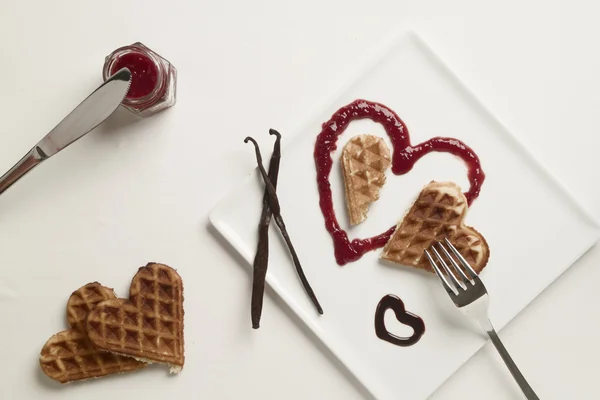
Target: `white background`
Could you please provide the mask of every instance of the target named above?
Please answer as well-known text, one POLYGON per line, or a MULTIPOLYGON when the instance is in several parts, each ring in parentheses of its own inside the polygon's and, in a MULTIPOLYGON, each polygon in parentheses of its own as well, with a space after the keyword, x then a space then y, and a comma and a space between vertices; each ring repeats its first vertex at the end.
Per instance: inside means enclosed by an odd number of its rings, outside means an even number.
MULTIPOLYGON (((0 111, 0 170, 7 169, 99 83, 103 57, 118 46, 140 40, 172 61, 179 70, 178 105, 160 115, 137 123, 122 111, 91 135, 39 168, 0 198, 0 304, 3 314, 0 378, 0 398, 79 398, 103 391, 116 399, 134 396, 227 399, 247 398, 290 399, 361 399, 365 396, 319 349, 272 295, 267 296, 261 330, 249 329, 249 274, 242 262, 208 226, 207 211, 255 166, 242 137, 274 127, 285 133, 296 127, 317 105, 346 82, 370 48, 393 29, 414 28, 471 89, 596 216, 600 217, 600 194, 595 185, 600 177, 595 161, 598 129, 595 118, 600 108, 600 54, 597 50, 599 8, 585 1, 429 1, 343 1, 161 2, 150 0, 131 2, 32 1, 0 0, 0 111), (186 319, 193 319, 195 328, 186 330, 188 364, 201 373, 167 379, 160 369, 59 389, 39 375, 35 358, 46 338, 64 327, 64 304, 71 290, 96 279, 124 294, 137 267, 154 260, 165 262, 184 272, 201 268, 203 281, 186 284, 198 290, 186 292, 186 319), (184 181, 190 191, 179 192, 184 181)), ((599 317, 597 313, 600 249, 588 253, 501 332, 501 337, 542 399, 597 399, 599 317)), ((492 348, 488 345, 431 397, 435 399, 519 399, 517 389, 492 348)), ((398 371, 425 375, 428 371, 398 371)))

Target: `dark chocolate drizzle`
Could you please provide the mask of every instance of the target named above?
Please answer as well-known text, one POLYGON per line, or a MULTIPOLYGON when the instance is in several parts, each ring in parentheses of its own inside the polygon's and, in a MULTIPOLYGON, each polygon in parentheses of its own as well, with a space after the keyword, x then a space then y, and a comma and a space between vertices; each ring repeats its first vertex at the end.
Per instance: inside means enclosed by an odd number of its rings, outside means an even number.
POLYGON ((417 343, 425 332, 425 325, 422 319, 418 316, 407 311, 402 301, 399 297, 390 294, 383 297, 378 304, 375 315, 375 330, 378 337, 382 340, 386 341, 395 345, 404 347, 411 346, 417 343), (408 337, 403 337, 397 336, 389 332, 386 327, 384 317, 385 313, 388 309, 392 309, 398 321, 403 324, 411 327, 414 332, 412 336, 408 337))

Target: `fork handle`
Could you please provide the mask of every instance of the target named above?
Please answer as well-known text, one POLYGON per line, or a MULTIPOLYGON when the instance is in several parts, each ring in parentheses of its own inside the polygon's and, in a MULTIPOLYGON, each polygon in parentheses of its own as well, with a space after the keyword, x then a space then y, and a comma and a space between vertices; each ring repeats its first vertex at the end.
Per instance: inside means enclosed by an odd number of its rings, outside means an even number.
POLYGON ((525 396, 529 400, 539 400, 539 398, 528 383, 513 360, 509 354, 489 320, 480 321, 482 328, 486 331, 495 347, 512 375, 520 387, 525 396))

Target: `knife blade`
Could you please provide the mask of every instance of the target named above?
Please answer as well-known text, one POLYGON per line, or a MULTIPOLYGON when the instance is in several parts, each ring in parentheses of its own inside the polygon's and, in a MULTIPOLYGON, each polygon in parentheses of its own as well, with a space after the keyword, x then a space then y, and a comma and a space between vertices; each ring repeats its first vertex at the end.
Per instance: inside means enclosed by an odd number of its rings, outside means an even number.
POLYGON ((59 152, 88 133, 105 120, 118 108, 128 91, 131 81, 131 73, 128 69, 123 68, 110 77, 84 100, 38 143, 14 166, 0 178, 0 194, 2 193, 28 172, 43 161, 59 152))

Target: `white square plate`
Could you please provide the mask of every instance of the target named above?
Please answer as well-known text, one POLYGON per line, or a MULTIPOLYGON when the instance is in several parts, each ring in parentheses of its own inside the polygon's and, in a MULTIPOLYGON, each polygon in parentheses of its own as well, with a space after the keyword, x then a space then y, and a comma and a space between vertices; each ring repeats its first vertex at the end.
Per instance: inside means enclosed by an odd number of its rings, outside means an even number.
MULTIPOLYGON (((319 203, 313 154, 315 140, 321 125, 339 108, 359 98, 380 102, 395 110, 407 125, 414 145, 434 136, 450 136, 462 140, 477 152, 487 177, 479 197, 474 203, 465 221, 485 235, 491 249, 491 259, 482 276, 491 296, 490 318, 498 330, 504 326, 556 278, 597 241, 598 231, 596 223, 459 81, 416 34, 403 34, 333 102, 320 110, 283 150, 278 190, 283 215, 305 271, 325 311, 323 316, 318 316, 300 284, 287 251, 273 225, 268 282, 331 351, 377 399, 422 399, 427 397, 485 343, 485 338, 462 317, 450 302, 435 276, 379 261, 380 250, 368 253, 359 260, 340 268, 335 262, 332 241, 325 229, 319 203), (374 313, 379 300, 389 293, 402 297, 408 310, 422 317, 426 325, 426 334, 412 347, 397 347, 377 338, 374 329, 374 313)), ((409 174, 395 177, 390 171, 379 201, 372 205, 367 221, 349 230, 350 238, 372 236, 386 230, 400 219, 422 187, 431 180, 453 180, 466 189, 468 183, 463 162, 449 155, 433 153, 420 160, 409 174)), ((210 218, 215 227, 251 265, 255 251, 263 185, 255 172, 212 211, 210 218)), ((352 123, 339 139, 331 179, 335 207, 341 227, 348 228, 339 162, 340 150, 350 137, 362 133, 377 134, 389 140, 382 127, 367 120, 352 123)), ((267 164, 273 140, 266 132, 253 135, 263 146, 267 164)), ((404 328, 386 313, 386 321, 391 330, 401 334, 404 328)), ((253 148, 248 144, 248 157, 254 157, 253 148)))

